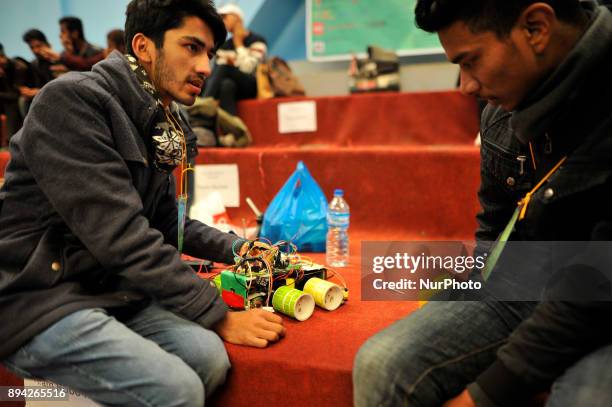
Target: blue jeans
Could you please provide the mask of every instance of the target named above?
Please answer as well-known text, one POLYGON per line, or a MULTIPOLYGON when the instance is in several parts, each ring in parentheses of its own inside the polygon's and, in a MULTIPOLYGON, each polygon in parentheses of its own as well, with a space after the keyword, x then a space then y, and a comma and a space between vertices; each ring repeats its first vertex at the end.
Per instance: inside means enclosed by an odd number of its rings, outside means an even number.
POLYGON ((98 403, 111 406, 203 406, 206 397, 224 382, 230 363, 222 341, 215 333, 152 304, 126 321, 121 323, 102 309, 86 309, 68 315, 38 335, 3 362, 11 370, 24 377, 46 379, 78 391, 98 403))
POLYGON ((561 377, 556 380, 552 387, 551 392, 546 405, 548 407, 571 407, 578 406, 601 407, 607 407, 612 406, 612 368, 612 345, 601 348, 587 355, 581 359, 564 373, 561 377))
MULTIPOLYGON (((400 406, 437 407, 460 392, 494 361, 497 349, 504 343, 512 330, 533 311, 534 303, 521 302, 490 303, 486 302, 430 302, 421 309, 377 334, 366 342, 357 354, 353 374, 355 406, 400 406)), ((601 348, 582 358, 557 379, 553 385, 546 406, 551 407, 573 407, 577 406, 604 407, 612 406, 612 345, 601 348)))
POLYGON ((506 302, 463 301, 449 302, 436 301, 428 303, 422 308, 370 338, 357 353, 353 372, 354 400, 356 407, 380 406, 439 407, 447 400, 458 394, 495 360, 497 350, 520 322, 532 312, 535 304, 524 302, 506 302))

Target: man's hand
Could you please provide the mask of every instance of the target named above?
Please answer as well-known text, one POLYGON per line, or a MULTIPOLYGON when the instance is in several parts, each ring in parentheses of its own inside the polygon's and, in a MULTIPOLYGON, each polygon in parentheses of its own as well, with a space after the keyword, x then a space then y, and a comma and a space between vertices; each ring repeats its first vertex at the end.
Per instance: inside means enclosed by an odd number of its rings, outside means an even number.
POLYGON ((223 340, 233 344, 251 346, 261 348, 265 348, 269 343, 277 341, 285 335, 286 330, 283 326, 281 317, 271 312, 265 311, 261 309, 252 309, 248 311, 236 312, 228 312, 225 318, 213 327, 223 340))
POLYGON ((27 99, 31 99, 38 93, 39 89, 37 88, 31 88, 23 86, 22 85, 19 89, 21 96, 25 97, 27 99))
POLYGON ((53 63, 59 61, 60 57, 60 55, 49 47, 45 47, 40 50, 40 54, 43 58, 49 62, 53 63))
POLYGON ((464 390, 460 395, 444 403, 442 407, 476 407, 474 402, 467 390, 464 390))
POLYGON ((246 241, 241 247, 238 253, 238 254, 240 257, 244 257, 247 253, 249 248, 250 242, 248 241, 246 241))

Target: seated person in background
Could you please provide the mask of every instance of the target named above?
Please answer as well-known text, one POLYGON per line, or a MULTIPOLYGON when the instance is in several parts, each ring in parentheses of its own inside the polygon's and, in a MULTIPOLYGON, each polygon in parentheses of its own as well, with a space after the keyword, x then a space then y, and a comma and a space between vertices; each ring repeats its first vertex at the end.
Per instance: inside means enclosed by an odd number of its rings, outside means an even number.
MULTIPOLYGON (((437 33, 448 59, 461 67, 461 92, 488 100, 481 122, 481 183, 479 194, 482 210, 478 217, 477 237, 479 248, 495 241, 508 224, 510 240, 534 242, 524 247, 534 247, 539 241, 608 242, 612 239, 612 108, 603 101, 612 99, 612 83, 608 77, 612 60, 612 13, 606 7, 580 0, 417 0, 416 25, 428 32, 437 33), (524 167, 515 157, 530 157, 524 167)), ((612 329, 609 322, 612 314, 612 302, 599 301, 590 294, 580 301, 497 301, 488 297, 480 301, 433 301, 368 340, 356 357, 353 375, 355 406, 441 406, 450 407, 529 406, 541 392, 550 392, 547 406, 612 406, 612 329)), ((533 281, 519 281, 526 286, 532 284, 556 265, 533 266, 533 281)), ((588 278, 586 273, 576 271, 576 280, 588 278)), ((515 275, 522 270, 513 270, 507 274, 515 275)))
MULTIPOLYGON (((22 126, 23 118, 19 108, 20 89, 25 83, 29 72, 29 68, 25 62, 19 58, 13 59, 8 58, 5 54, 3 46, 0 43, 0 114, 6 115, 6 125, 9 138, 19 130, 22 126)), ((5 143, 9 140, 4 140, 5 143)))
POLYGON ((40 30, 34 29, 29 29, 23 36, 23 41, 27 43, 34 55, 35 59, 31 61, 30 66, 32 77, 32 81, 30 86, 20 86, 20 92, 24 107, 22 113, 25 117, 33 98, 44 85, 62 74, 67 72, 66 66, 58 62, 52 62, 52 56, 54 53, 49 44, 45 35, 40 30))
POLYGON ((285 334, 280 316, 260 309, 230 313, 213 285, 197 276, 181 259, 180 244, 187 255, 228 263, 246 247, 242 239, 179 215, 173 171, 196 153, 194 134, 180 115, 177 104, 192 105, 211 72, 209 62, 216 48, 226 39, 226 29, 210 0, 132 0, 127 7, 125 27, 129 57, 115 51, 88 73, 70 72, 44 86, 34 100, 24 128, 15 137, 0 195, 0 362, 19 375, 46 379, 70 387, 103 405, 132 406, 202 406, 205 400, 224 380, 230 364, 221 338, 235 344, 264 347, 285 334))
POLYGON ((122 54, 126 54, 125 39, 125 35, 124 31, 119 29, 111 30, 107 35, 107 47, 105 50, 105 56, 107 57, 114 50, 116 50, 122 54))
POLYGON ((84 35, 83 25, 80 19, 76 17, 69 16, 59 19, 60 29, 60 39, 64 47, 64 52, 54 60, 59 60, 71 70, 84 71, 89 71, 94 64, 104 59, 104 50, 87 42, 84 35))
POLYGON ((255 98, 257 94, 256 70, 258 65, 265 60, 267 49, 266 42, 264 38, 246 29, 243 22, 244 15, 241 9, 236 5, 231 4, 221 7, 219 10, 226 28, 233 35, 221 47, 217 52, 213 73, 207 84, 204 96, 212 97, 219 101, 219 106, 226 111, 235 116, 237 115, 236 100, 255 98))
POLYGON ((59 19, 60 29, 60 38, 61 42, 64 47, 64 51, 60 54, 48 48, 42 49, 42 55, 48 62, 55 63, 60 63, 66 66, 68 70, 85 71, 89 71, 94 64, 104 59, 105 55, 104 50, 87 42, 84 35, 83 26, 81 20, 76 17, 69 16, 59 19))
POLYGON ((34 55, 35 59, 31 61, 31 68, 34 76, 35 88, 41 89, 47 83, 68 71, 67 67, 61 63, 52 61, 52 57, 55 53, 48 42, 46 36, 40 31, 36 29, 32 29, 23 34, 23 41, 27 43, 34 55))

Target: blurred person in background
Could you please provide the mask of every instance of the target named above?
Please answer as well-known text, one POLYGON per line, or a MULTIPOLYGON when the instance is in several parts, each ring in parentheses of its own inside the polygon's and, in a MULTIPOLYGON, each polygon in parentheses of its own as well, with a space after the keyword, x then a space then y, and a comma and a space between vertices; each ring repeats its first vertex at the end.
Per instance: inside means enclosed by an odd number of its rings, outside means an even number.
POLYGON ((120 29, 116 29, 111 31, 107 35, 107 47, 105 50, 105 56, 107 57, 114 50, 116 50, 122 54, 126 54, 125 36, 125 32, 120 29))
POLYGON ((99 47, 93 45, 86 41, 82 22, 78 17, 68 16, 59 19, 60 29, 60 38, 64 47, 64 51, 61 56, 62 61, 72 70, 85 71, 90 70, 93 65, 104 58, 104 51, 99 47))
POLYGON ((20 88, 27 84, 29 73, 29 67, 27 61, 20 58, 11 59, 6 56, 3 46, 0 43, 0 114, 6 115, 6 126, 9 138, 21 128, 23 121, 23 117, 19 108, 19 100, 21 96, 20 88))
POLYGON ((27 43, 35 58, 30 64, 34 77, 34 86, 39 89, 47 83, 68 71, 67 67, 58 61, 54 62, 52 56, 56 55, 49 43, 44 33, 37 29, 30 29, 23 34, 23 41, 27 43))
POLYGON ((35 57, 30 63, 30 80, 25 84, 19 87, 20 95, 19 105, 22 116, 25 117, 28 111, 34 97, 45 84, 67 72, 68 68, 59 61, 53 61, 53 56, 54 52, 49 44, 45 35, 39 30, 35 29, 31 29, 23 34, 23 41, 27 43, 35 57))
POLYGON ((54 63, 59 62, 67 66, 68 70, 85 71, 91 70, 94 64, 104 59, 105 53, 103 49, 93 45, 86 41, 82 22, 79 18, 71 16, 67 16, 59 19, 60 29, 60 40, 65 50, 60 54, 49 49, 46 53, 46 59, 54 63))
POLYGON ((226 111, 235 116, 237 115, 237 100, 249 99, 257 97, 256 69, 258 65, 265 60, 267 51, 267 44, 265 39, 261 36, 248 30, 244 25, 244 12, 236 5, 230 4, 219 8, 218 12, 222 16, 226 29, 233 35, 221 47, 216 54, 215 66, 211 77, 208 81, 204 95, 211 97, 219 101, 219 106, 226 111))

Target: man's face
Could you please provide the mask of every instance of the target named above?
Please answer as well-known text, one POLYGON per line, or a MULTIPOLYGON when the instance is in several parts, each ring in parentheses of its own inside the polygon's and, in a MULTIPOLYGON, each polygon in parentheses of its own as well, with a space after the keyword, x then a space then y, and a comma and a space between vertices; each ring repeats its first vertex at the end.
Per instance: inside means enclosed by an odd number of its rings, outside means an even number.
POLYGON ((42 50, 48 47, 48 45, 43 42, 39 40, 32 40, 28 42, 28 44, 32 52, 35 56, 42 56, 42 50))
POLYGON ((493 32, 473 33, 464 22, 459 21, 438 32, 439 38, 449 60, 460 65, 460 89, 462 93, 479 97, 508 111, 515 109, 525 98, 530 90, 534 88, 540 79, 542 74, 536 60, 536 56, 529 45, 524 31, 515 27, 507 38, 500 38, 493 32))
POLYGON ((70 31, 66 25, 66 24, 61 23, 63 24, 60 24, 60 39, 62 43, 69 42, 74 43, 74 41, 78 39, 78 31, 70 31))
POLYGON ((0 68, 5 68, 8 64, 8 59, 4 54, 0 54, 0 68))
POLYGON ((185 105, 192 105, 204 86, 205 80, 211 73, 210 61, 214 47, 214 37, 209 27, 199 18, 191 16, 184 18, 182 27, 166 31, 162 48, 156 51, 152 62, 151 77, 156 88, 160 94, 162 101, 166 106, 173 100, 185 105))
POLYGON ((236 26, 239 20, 238 16, 234 14, 225 14, 221 16, 223 17, 222 18, 227 31, 233 33, 236 26))

